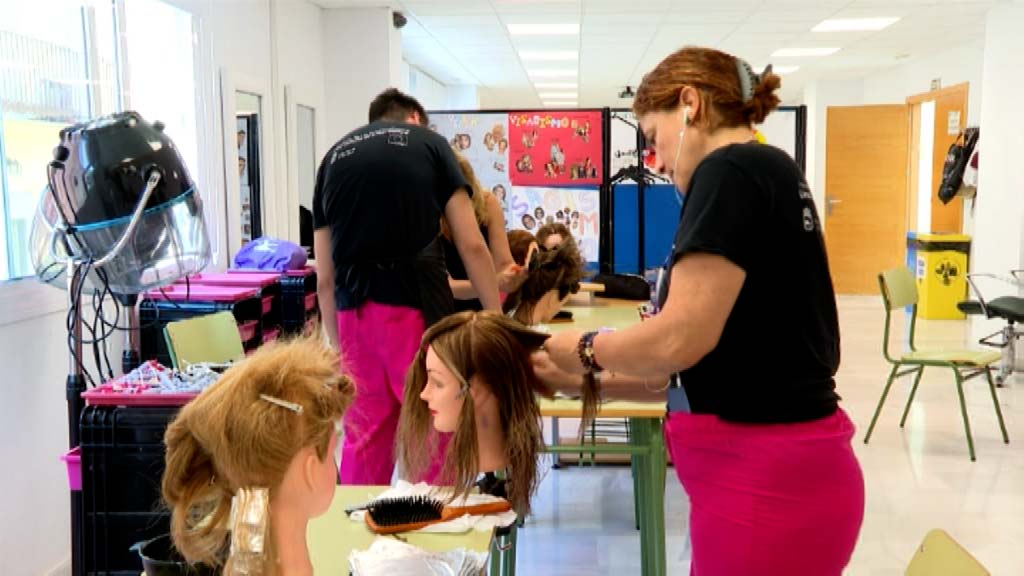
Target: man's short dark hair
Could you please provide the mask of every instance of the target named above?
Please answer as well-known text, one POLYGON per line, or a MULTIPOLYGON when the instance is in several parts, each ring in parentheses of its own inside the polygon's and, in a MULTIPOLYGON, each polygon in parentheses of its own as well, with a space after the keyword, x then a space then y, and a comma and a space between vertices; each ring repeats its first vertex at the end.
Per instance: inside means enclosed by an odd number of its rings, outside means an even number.
POLYGON ((377 96, 371 103, 369 109, 369 122, 384 120, 403 122, 413 113, 418 113, 421 125, 428 126, 428 115, 422 105, 414 98, 394 88, 389 88, 377 96))

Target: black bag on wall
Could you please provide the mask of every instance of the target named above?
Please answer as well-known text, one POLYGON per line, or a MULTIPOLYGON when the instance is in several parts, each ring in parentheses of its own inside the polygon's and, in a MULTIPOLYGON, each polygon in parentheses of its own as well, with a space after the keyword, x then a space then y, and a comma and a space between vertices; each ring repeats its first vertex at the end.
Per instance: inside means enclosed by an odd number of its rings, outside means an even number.
POLYGON ((944 204, 948 204, 957 194, 963 179, 964 172, 979 137, 979 128, 975 127, 966 129, 949 148, 943 168, 941 181, 938 191, 938 197, 944 204))

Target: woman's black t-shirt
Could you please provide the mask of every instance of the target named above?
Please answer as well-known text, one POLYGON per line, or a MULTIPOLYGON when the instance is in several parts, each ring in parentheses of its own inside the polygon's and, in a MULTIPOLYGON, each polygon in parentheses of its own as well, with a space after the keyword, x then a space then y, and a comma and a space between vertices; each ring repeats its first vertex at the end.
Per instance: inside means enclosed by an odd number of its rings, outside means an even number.
POLYGON ((711 413, 730 421, 758 423, 809 421, 832 414, 837 406, 834 377, 840 362, 840 342, 835 297, 821 227, 809 187, 799 167, 785 152, 768 145, 753 143, 731 145, 712 152, 698 165, 687 191, 670 258, 672 264, 688 253, 709 253, 723 256, 747 272, 745 281, 715 349, 689 369, 678 374, 693 413, 711 413))
MULTIPOLYGON (((446 264, 449 276, 455 280, 469 280, 468 272, 454 243, 442 235, 440 238, 444 251, 446 264)), ((459 299, 454 299, 454 308, 455 312, 469 311, 482 311, 483 307, 478 298, 461 300, 459 299)), ((485 242, 489 244, 488 228, 485 226, 480 226, 480 230, 485 242)))

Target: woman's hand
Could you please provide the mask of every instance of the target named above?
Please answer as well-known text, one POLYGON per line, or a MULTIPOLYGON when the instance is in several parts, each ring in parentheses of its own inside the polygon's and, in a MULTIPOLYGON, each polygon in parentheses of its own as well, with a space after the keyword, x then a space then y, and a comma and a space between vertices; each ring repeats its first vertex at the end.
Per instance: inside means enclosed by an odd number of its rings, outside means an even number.
POLYGON ((502 293, 509 294, 518 290, 526 280, 528 274, 526 268, 513 263, 498 273, 498 281, 499 289, 502 293))
POLYGON ((565 395, 575 397, 581 395, 582 378, 578 375, 561 370, 551 360, 549 354, 545 351, 538 351, 531 354, 531 360, 535 374, 542 383, 549 388, 548 392, 560 392, 565 395))
POLYGON ((578 344, 583 332, 576 330, 566 330, 558 333, 549 338, 544 344, 544 348, 554 365, 561 370, 569 373, 582 375, 585 371, 580 359, 578 351, 578 344))

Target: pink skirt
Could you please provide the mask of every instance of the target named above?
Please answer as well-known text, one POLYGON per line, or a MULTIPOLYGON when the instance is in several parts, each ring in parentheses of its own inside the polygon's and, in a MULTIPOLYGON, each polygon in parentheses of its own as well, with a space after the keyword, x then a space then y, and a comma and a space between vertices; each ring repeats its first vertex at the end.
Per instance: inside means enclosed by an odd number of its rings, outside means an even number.
POLYGON ((690 531, 692 546, 691 576, 740 576, 751 575, 820 576, 841 575, 854 550, 864 513, 864 484, 861 470, 850 443, 855 429, 845 412, 838 408, 834 414, 812 422, 767 425, 730 423, 708 414, 670 413, 665 426, 666 443, 681 482, 691 500, 690 531))

